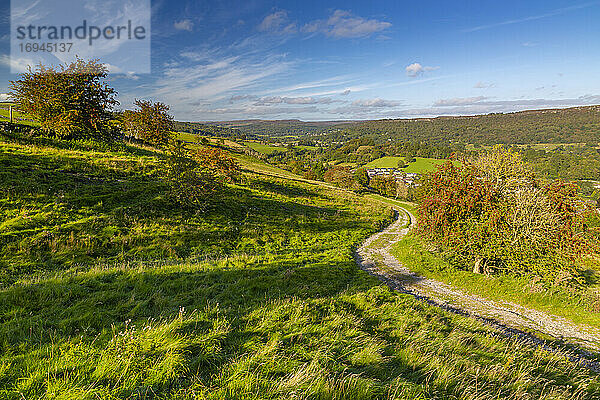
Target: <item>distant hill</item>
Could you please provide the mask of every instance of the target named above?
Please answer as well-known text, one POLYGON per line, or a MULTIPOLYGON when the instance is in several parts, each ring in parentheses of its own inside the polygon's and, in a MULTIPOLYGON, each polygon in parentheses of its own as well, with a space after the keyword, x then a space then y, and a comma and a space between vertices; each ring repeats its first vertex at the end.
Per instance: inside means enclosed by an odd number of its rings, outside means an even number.
POLYGON ((549 143, 600 143, 600 106, 588 106, 563 109, 534 110, 504 114, 492 114, 476 116, 446 117, 415 119, 396 119, 369 121, 353 124, 345 124, 337 126, 343 130, 346 140, 367 135, 375 135, 386 139, 390 138, 399 141, 424 141, 429 143, 518 144, 549 143))
POLYGON ((600 105, 592 106, 556 109, 532 110, 512 113, 469 116, 405 119, 392 119, 365 121, 328 121, 308 122, 297 120, 248 120, 193 123, 181 123, 190 128, 207 129, 235 132, 248 136, 304 136, 319 135, 330 141, 345 141, 361 137, 370 136, 379 141, 411 142, 420 141, 429 143, 514 144, 555 143, 600 143, 600 105))

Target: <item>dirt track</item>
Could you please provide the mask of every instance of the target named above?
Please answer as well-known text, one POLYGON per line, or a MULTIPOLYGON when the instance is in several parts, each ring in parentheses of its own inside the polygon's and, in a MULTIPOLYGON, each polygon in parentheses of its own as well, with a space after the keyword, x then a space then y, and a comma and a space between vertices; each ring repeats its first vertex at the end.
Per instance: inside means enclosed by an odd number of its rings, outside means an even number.
POLYGON ((370 237, 356 250, 355 257, 358 265, 367 272, 379 278, 395 290, 408 294, 451 312, 476 318, 491 326, 504 336, 515 337, 527 343, 545 348, 550 351, 564 354, 572 360, 600 373, 600 364, 597 353, 600 349, 600 329, 584 325, 577 325, 563 318, 521 306, 515 303, 494 301, 468 294, 447 284, 417 275, 401 264, 390 252, 391 247, 407 234, 415 218, 406 210, 397 208, 397 220, 384 230, 370 237), (557 340, 542 340, 540 336, 550 337, 557 340))

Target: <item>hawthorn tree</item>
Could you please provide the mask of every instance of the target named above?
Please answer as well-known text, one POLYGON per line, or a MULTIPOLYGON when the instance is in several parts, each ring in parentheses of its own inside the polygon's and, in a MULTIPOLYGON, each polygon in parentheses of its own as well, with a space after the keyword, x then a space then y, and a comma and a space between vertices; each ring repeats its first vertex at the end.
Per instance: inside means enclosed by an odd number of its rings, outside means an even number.
POLYGON ((170 106, 160 102, 154 102, 143 100, 135 100, 135 105, 139 108, 136 110, 126 110, 123 114, 123 124, 126 132, 130 136, 156 146, 163 147, 169 144, 174 139, 174 121, 172 116, 168 113, 170 106))
POLYGON ((326 182, 332 183, 340 187, 347 189, 354 190, 359 190, 363 188, 358 182, 349 167, 343 166, 334 166, 326 171, 323 176, 323 180, 326 182))
POLYGON ((175 141, 169 147, 165 173, 165 177, 170 187, 170 198, 180 205, 190 207, 196 207, 202 204, 212 195, 223 189, 226 183, 234 181, 238 177, 240 169, 238 164, 221 149, 206 146, 196 150, 189 150, 183 141, 175 141))
POLYGON ((460 166, 449 163, 443 165, 425 179, 420 189, 418 232, 451 259, 458 268, 490 273, 494 271, 522 275, 535 275, 550 283, 562 283, 576 284, 581 281, 581 275, 577 269, 577 263, 581 256, 597 248, 586 231, 586 208, 574 185, 568 182, 554 181, 547 184, 540 184, 524 165, 516 153, 497 147, 486 154, 460 166))
POLYGON ((80 138, 95 137, 105 139, 113 139, 119 133, 111 112, 114 106, 118 104, 115 98, 117 92, 105 82, 108 71, 106 66, 97 60, 85 61, 78 58, 73 62, 55 67, 39 64, 33 68, 29 67, 28 72, 21 74, 20 79, 10 82, 10 94, 22 112, 32 115, 40 123, 43 130, 61 137, 70 138, 80 138))

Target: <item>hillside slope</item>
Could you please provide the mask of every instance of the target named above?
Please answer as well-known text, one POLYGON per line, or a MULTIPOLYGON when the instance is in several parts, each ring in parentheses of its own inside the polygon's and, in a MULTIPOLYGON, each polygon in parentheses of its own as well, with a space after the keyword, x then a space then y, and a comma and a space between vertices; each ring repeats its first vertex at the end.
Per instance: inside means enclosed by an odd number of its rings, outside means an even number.
POLYGON ((248 159, 242 181, 199 209, 182 210, 167 202, 159 172, 162 154, 146 149, 32 139, 1 134, 0 139, 0 224, 2 288, 0 292, 0 398, 77 398, 81 399, 144 398, 284 399, 295 398, 347 399, 547 398, 551 399, 598 398, 600 377, 546 351, 502 338, 475 320, 453 315, 392 291, 356 267, 351 254, 362 241, 391 220, 390 210, 362 197, 313 183, 282 178, 272 167, 259 170, 262 163, 248 159))

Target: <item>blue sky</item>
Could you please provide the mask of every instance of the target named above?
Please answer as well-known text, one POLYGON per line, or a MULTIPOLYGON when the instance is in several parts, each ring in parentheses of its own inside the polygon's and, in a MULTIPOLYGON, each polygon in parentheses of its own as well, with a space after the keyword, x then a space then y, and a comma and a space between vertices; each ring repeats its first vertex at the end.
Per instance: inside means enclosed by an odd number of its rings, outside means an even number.
MULTIPOLYGON (((111 83, 118 91, 122 107, 129 107, 135 98, 158 100, 171 105, 174 116, 180 120, 283 119, 324 120, 391 118, 507 112, 526 109, 600 104, 600 2, 547 1, 260 1, 248 0, 195 1, 157 0, 152 2, 152 74, 111 74, 111 83)), ((7 92, 8 81, 18 76, 10 74, 8 4, 0 5, 0 98, 7 92)))

